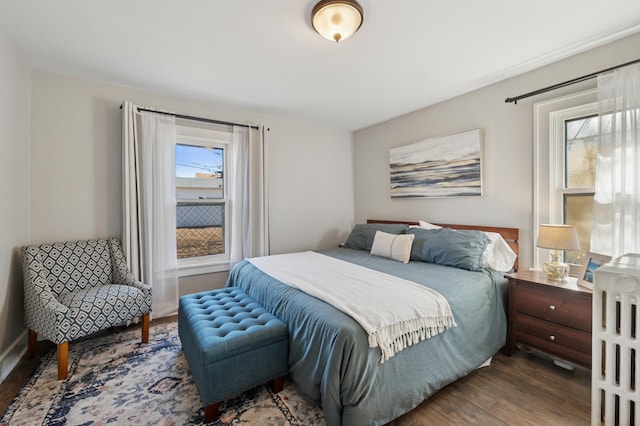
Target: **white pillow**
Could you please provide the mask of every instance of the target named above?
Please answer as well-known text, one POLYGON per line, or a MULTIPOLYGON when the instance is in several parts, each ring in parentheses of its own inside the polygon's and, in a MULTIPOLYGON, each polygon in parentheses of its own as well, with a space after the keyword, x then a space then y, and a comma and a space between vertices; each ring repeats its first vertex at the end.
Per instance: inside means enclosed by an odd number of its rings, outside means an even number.
POLYGON ((517 256, 513 250, 509 246, 499 233, 491 232, 485 232, 489 240, 489 242, 483 253, 483 267, 502 272, 510 272, 517 257, 517 256))
POLYGON ((418 225, 409 225, 410 230, 411 229, 426 229, 430 230, 435 229, 440 229, 443 227, 424 221, 420 220, 418 225))
POLYGON ((412 245, 415 235, 411 234, 391 234, 380 231, 376 231, 372 247, 370 253, 372 255, 388 258, 407 264, 410 258, 412 245))
POLYGON ((420 220, 419 221, 419 228, 426 229, 441 229, 442 227, 438 225, 432 224, 428 222, 420 220))

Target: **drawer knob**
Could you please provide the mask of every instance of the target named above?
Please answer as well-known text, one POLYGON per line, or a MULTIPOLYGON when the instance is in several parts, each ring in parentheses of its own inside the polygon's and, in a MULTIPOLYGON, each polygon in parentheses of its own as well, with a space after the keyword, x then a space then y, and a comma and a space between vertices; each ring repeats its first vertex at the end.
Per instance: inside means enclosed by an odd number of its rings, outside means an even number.
POLYGON ((550 335, 549 338, 550 341, 555 341, 555 337, 554 335, 550 335))
POLYGON ((549 309, 553 311, 554 310, 556 309, 555 305, 549 305, 549 309))

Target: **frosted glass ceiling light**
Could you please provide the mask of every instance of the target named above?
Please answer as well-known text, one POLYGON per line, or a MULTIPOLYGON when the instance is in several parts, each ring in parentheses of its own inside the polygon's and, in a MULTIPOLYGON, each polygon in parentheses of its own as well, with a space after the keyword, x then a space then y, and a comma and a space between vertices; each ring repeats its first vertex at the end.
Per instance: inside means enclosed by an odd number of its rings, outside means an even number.
POLYGON ((332 0, 322 0, 315 5, 312 11, 311 19, 313 28, 321 35, 328 40, 337 42, 347 39, 359 29, 363 21, 363 9, 355 0, 344 0, 340 1, 332 0))

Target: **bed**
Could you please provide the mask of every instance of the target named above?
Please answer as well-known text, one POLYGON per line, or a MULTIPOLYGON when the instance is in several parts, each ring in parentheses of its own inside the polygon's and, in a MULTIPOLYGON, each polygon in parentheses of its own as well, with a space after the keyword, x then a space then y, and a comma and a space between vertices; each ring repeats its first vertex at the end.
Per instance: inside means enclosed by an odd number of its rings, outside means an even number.
MULTIPOLYGON (((434 289, 447 299, 457 326, 403 349, 385 362, 380 363, 380 349, 369 347, 368 335, 354 319, 331 305, 277 280, 246 260, 236 265, 231 271, 227 285, 239 287, 288 325, 290 336, 289 362, 291 378, 305 395, 320 402, 328 425, 375 425, 384 424, 411 410, 438 390, 482 366, 505 344, 507 328, 507 287, 503 272, 482 268, 473 271, 446 265, 412 260, 405 263, 386 257, 372 256, 369 250, 346 245, 318 253, 415 282, 434 289)), ((428 224, 432 226, 500 234, 516 255, 518 251, 518 230, 514 228, 428 224)), ((395 226, 419 226, 419 222, 369 220, 361 226, 386 231, 395 226)))

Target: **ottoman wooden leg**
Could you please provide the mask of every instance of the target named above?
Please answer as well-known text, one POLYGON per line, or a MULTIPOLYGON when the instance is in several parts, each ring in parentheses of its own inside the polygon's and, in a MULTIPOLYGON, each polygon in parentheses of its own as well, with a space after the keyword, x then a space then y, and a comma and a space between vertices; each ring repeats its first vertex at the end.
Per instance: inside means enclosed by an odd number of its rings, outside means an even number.
POLYGON ((273 391, 274 393, 278 393, 283 390, 285 378, 284 376, 282 376, 275 378, 273 381, 273 391))
POLYGON ((217 420, 219 416, 219 408, 220 402, 215 403, 208 406, 204 407, 205 417, 205 423, 210 423, 217 420))

